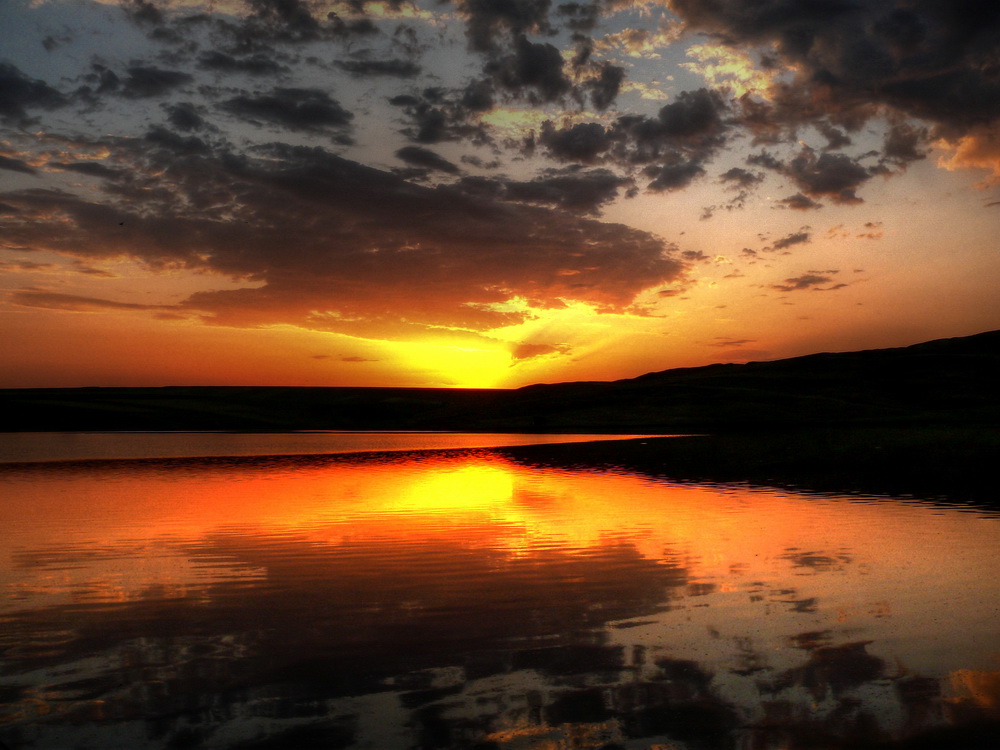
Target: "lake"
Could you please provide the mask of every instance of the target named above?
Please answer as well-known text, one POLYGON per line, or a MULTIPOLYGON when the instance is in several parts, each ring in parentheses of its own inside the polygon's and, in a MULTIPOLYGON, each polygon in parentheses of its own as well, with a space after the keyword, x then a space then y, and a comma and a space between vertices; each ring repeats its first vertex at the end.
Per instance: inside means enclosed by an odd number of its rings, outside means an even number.
MULTIPOLYGON (((221 749, 402 748, 769 750, 780 748, 855 748, 944 737, 936 747, 980 747, 959 741, 1000 719, 1000 513, 907 497, 819 494, 754 486, 679 482, 611 469, 526 466, 488 449, 337 454, 325 448, 276 455, 237 455, 245 435, 207 439, 219 453, 190 457, 0 464, 0 740, 9 750, 217 748, 221 749)), ((106 451, 107 436, 74 435, 76 458, 106 451)), ((119 434, 116 456, 147 451, 119 434)))

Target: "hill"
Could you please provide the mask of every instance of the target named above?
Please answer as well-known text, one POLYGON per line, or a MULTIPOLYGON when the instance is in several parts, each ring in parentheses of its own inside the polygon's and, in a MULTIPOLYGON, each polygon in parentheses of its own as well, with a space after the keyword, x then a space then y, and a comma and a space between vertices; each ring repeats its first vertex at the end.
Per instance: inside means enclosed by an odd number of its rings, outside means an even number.
POLYGON ((1000 330, 965 337, 937 340, 902 348, 816 354, 782 360, 674 369, 611 382, 587 382, 535 385, 513 390, 387 388, 210 387, 27 389, 0 389, 0 430, 9 431, 91 430, 287 430, 291 429, 636 432, 724 432, 769 429, 935 424, 1000 425, 1000 330))

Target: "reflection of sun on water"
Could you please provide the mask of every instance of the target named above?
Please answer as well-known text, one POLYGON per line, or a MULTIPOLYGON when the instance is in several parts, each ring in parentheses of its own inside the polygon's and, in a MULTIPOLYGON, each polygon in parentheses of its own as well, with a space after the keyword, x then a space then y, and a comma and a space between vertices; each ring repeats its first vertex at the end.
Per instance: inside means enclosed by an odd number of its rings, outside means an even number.
POLYGON ((391 501, 387 510, 404 514, 473 513, 486 512, 492 515, 507 516, 511 514, 511 500, 513 495, 514 483, 512 474, 499 465, 483 463, 461 463, 417 476, 412 482, 402 488, 399 497, 391 501))

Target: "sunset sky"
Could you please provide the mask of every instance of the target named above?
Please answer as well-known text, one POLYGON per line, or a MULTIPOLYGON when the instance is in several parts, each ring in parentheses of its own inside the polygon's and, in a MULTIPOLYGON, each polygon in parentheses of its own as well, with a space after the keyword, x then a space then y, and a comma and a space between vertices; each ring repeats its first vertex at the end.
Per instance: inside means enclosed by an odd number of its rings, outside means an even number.
POLYGON ((2 0, 0 15, 0 387, 119 385, 323 385, 515 387, 535 382, 617 379, 666 368, 908 344, 1000 328, 1000 4, 993 0, 428 0, 163 0, 2 0))

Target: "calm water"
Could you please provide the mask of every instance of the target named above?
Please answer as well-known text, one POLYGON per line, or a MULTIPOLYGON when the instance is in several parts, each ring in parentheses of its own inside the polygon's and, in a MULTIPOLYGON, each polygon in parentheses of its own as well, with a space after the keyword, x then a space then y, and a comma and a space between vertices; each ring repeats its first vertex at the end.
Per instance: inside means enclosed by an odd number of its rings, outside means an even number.
POLYGON ((682 484, 619 472, 528 468, 484 450, 445 453, 221 458, 0 465, 0 740, 13 750, 76 748, 503 748, 621 748, 770 750, 780 748, 852 748, 1000 718, 1000 580, 996 573, 1000 518, 989 513, 904 499, 819 495, 743 487, 682 484))
POLYGON ((366 452, 432 450, 560 443, 642 437, 634 435, 478 433, 399 431, 310 431, 275 433, 201 432, 108 432, 0 433, 0 463, 6 462, 225 456, 309 455, 366 452))

